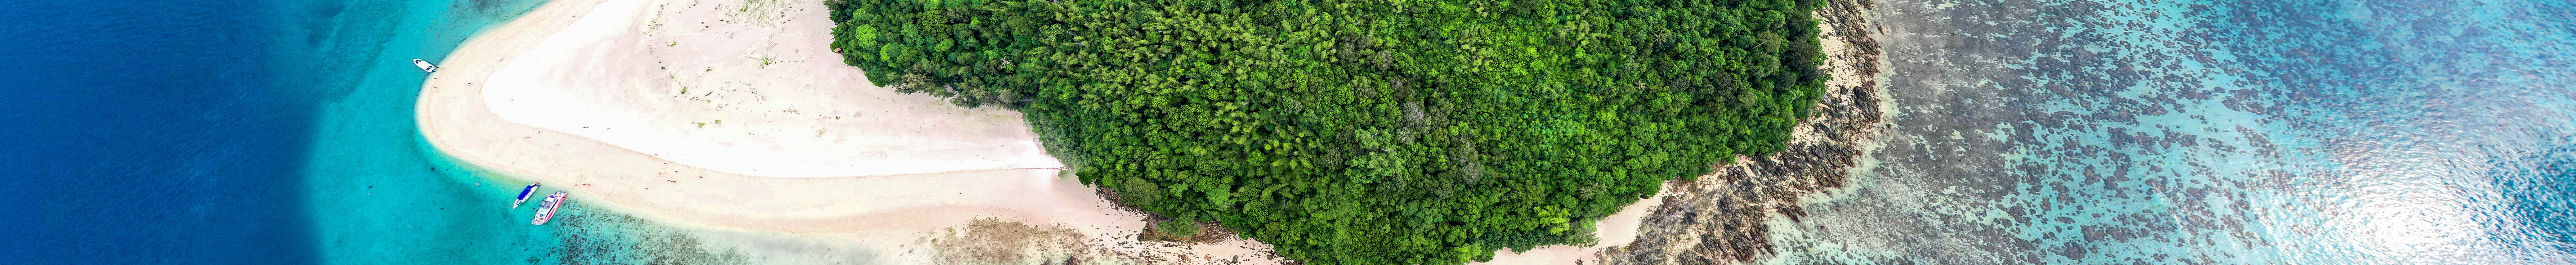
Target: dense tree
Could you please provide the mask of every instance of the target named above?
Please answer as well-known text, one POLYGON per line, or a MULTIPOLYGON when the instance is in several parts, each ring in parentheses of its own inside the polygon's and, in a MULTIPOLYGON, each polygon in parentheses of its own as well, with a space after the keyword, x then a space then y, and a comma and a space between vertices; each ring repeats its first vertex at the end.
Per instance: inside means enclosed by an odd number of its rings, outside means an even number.
POLYGON ((1492 250, 1590 242, 1589 223, 1656 192, 1662 180, 1699 175, 1737 155, 1777 152, 1815 99, 1822 80, 1815 23, 1808 15, 1820 2, 1800 0, 832 0, 835 48, 879 85, 945 97, 962 106, 1002 106, 1024 110, 1053 150, 1077 165, 1081 181, 1119 192, 1126 203, 1177 219, 1213 221, 1276 246, 1279 253, 1294 259, 1332 264, 1454 264, 1491 258, 1492 250))

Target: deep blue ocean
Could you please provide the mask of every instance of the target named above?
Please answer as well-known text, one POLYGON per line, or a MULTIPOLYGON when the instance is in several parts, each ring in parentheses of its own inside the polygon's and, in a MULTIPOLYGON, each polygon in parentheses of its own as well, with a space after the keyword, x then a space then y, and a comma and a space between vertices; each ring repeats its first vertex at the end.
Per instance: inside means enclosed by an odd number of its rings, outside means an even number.
POLYGON ((113 263, 211 262, 216 263, 306 262, 314 260, 300 172, 307 157, 315 115, 314 95, 295 85, 276 85, 281 27, 273 8, 255 4, 203 1, 25 1, 0 10, 0 43, 0 85, 20 95, 0 98, 0 117, 14 122, 0 131, 10 137, 0 152, 0 173, 9 176, 0 193, 10 203, 0 203, 0 229, 10 240, 0 240, 0 257, 18 264, 105 261, 113 263))
POLYGON ((19 94, 0 98, 0 116, 12 124, 0 128, 0 174, 7 175, 0 196, 0 264, 487 264, 636 263, 647 255, 630 250, 670 232, 623 215, 573 206, 553 226, 527 226, 527 208, 505 208, 521 183, 449 163, 420 140, 411 112, 423 73, 409 65, 412 58, 436 60, 477 32, 535 8, 540 0, 101 1, 35 0, 10 2, 1 12, 0 87, 19 94))
MULTIPOLYGON (((1890 35, 1885 37, 1891 116, 1885 146, 1866 159, 1850 186, 1809 201, 1805 221, 1774 221, 1775 264, 1904 263, 1963 264, 2576 264, 2576 23, 2576 0, 2269 1, 2265 0, 1877 0, 1890 35)), ((0 134, 0 236, 0 264, 533 264, 662 262, 730 263, 759 258, 694 249, 693 239, 616 213, 573 207, 557 225, 527 226, 525 212, 502 208, 522 183, 447 162, 421 141, 410 113, 422 74, 408 65, 409 58, 437 59, 475 33, 535 7, 539 0, 94 1, 26 0, 1 8, 0 76, 0 134)))

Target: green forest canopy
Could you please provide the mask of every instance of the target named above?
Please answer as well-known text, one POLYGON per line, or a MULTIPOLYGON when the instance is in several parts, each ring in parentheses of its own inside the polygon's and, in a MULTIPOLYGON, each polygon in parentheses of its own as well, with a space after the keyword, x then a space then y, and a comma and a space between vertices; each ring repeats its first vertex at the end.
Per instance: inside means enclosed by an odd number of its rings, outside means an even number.
POLYGON ((875 82, 904 92, 933 94, 963 106, 1004 106, 1024 111, 1052 150, 1077 166, 1081 182, 1115 190, 1125 203, 1177 219, 1213 221, 1274 246, 1280 255, 1323 264, 1453 264, 1490 259, 1495 249, 1591 243, 1590 223, 1656 191, 1663 180, 1700 175, 1739 154, 1765 154, 1782 150, 1790 129, 1816 100, 1822 81, 1816 23, 1809 15, 1819 0, 1563 0, 1471 1, 1449 0, 1040 0, 830 0, 836 49, 875 82))

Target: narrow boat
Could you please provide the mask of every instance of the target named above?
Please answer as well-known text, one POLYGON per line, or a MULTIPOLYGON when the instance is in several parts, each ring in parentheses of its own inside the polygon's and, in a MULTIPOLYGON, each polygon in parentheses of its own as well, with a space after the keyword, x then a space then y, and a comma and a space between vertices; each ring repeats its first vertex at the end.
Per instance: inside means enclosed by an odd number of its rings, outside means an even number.
POLYGON ((536 225, 541 225, 547 223, 557 212, 559 208, 568 196, 568 192, 562 191, 558 191, 547 197, 542 201, 531 224, 536 225))
POLYGON ((426 72, 435 72, 441 68, 435 66, 424 60, 420 59, 412 59, 412 62, 420 69, 426 72))
POLYGON ((533 191, 540 186, 538 183, 533 183, 526 186, 517 196, 513 203, 512 208, 514 209, 523 204, 525 200, 529 198, 533 191))

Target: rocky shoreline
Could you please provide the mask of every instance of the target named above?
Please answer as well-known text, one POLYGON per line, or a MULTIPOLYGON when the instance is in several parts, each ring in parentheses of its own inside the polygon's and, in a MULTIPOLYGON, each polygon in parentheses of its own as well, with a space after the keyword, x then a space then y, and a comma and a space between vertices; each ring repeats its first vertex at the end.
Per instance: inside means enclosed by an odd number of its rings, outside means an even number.
POLYGON ((1797 223, 1803 215, 1800 198, 1843 185, 1855 165, 1882 132, 1884 112, 1880 74, 1884 68, 1878 37, 1885 34, 1884 27, 1872 21, 1876 17, 1871 0, 1832 1, 1814 14, 1826 28, 1821 34, 1828 58, 1826 66, 1836 79, 1828 82, 1825 96, 1815 107, 1815 115, 1795 128, 1794 138, 1784 152, 1763 157, 1740 157, 1735 163, 1720 165, 1711 174, 1692 180, 1667 181, 1662 203, 1642 220, 1636 239, 1627 245, 1601 250, 1599 258, 1605 264, 1714 264, 1750 261, 1773 252, 1769 234, 1774 212, 1797 223))

